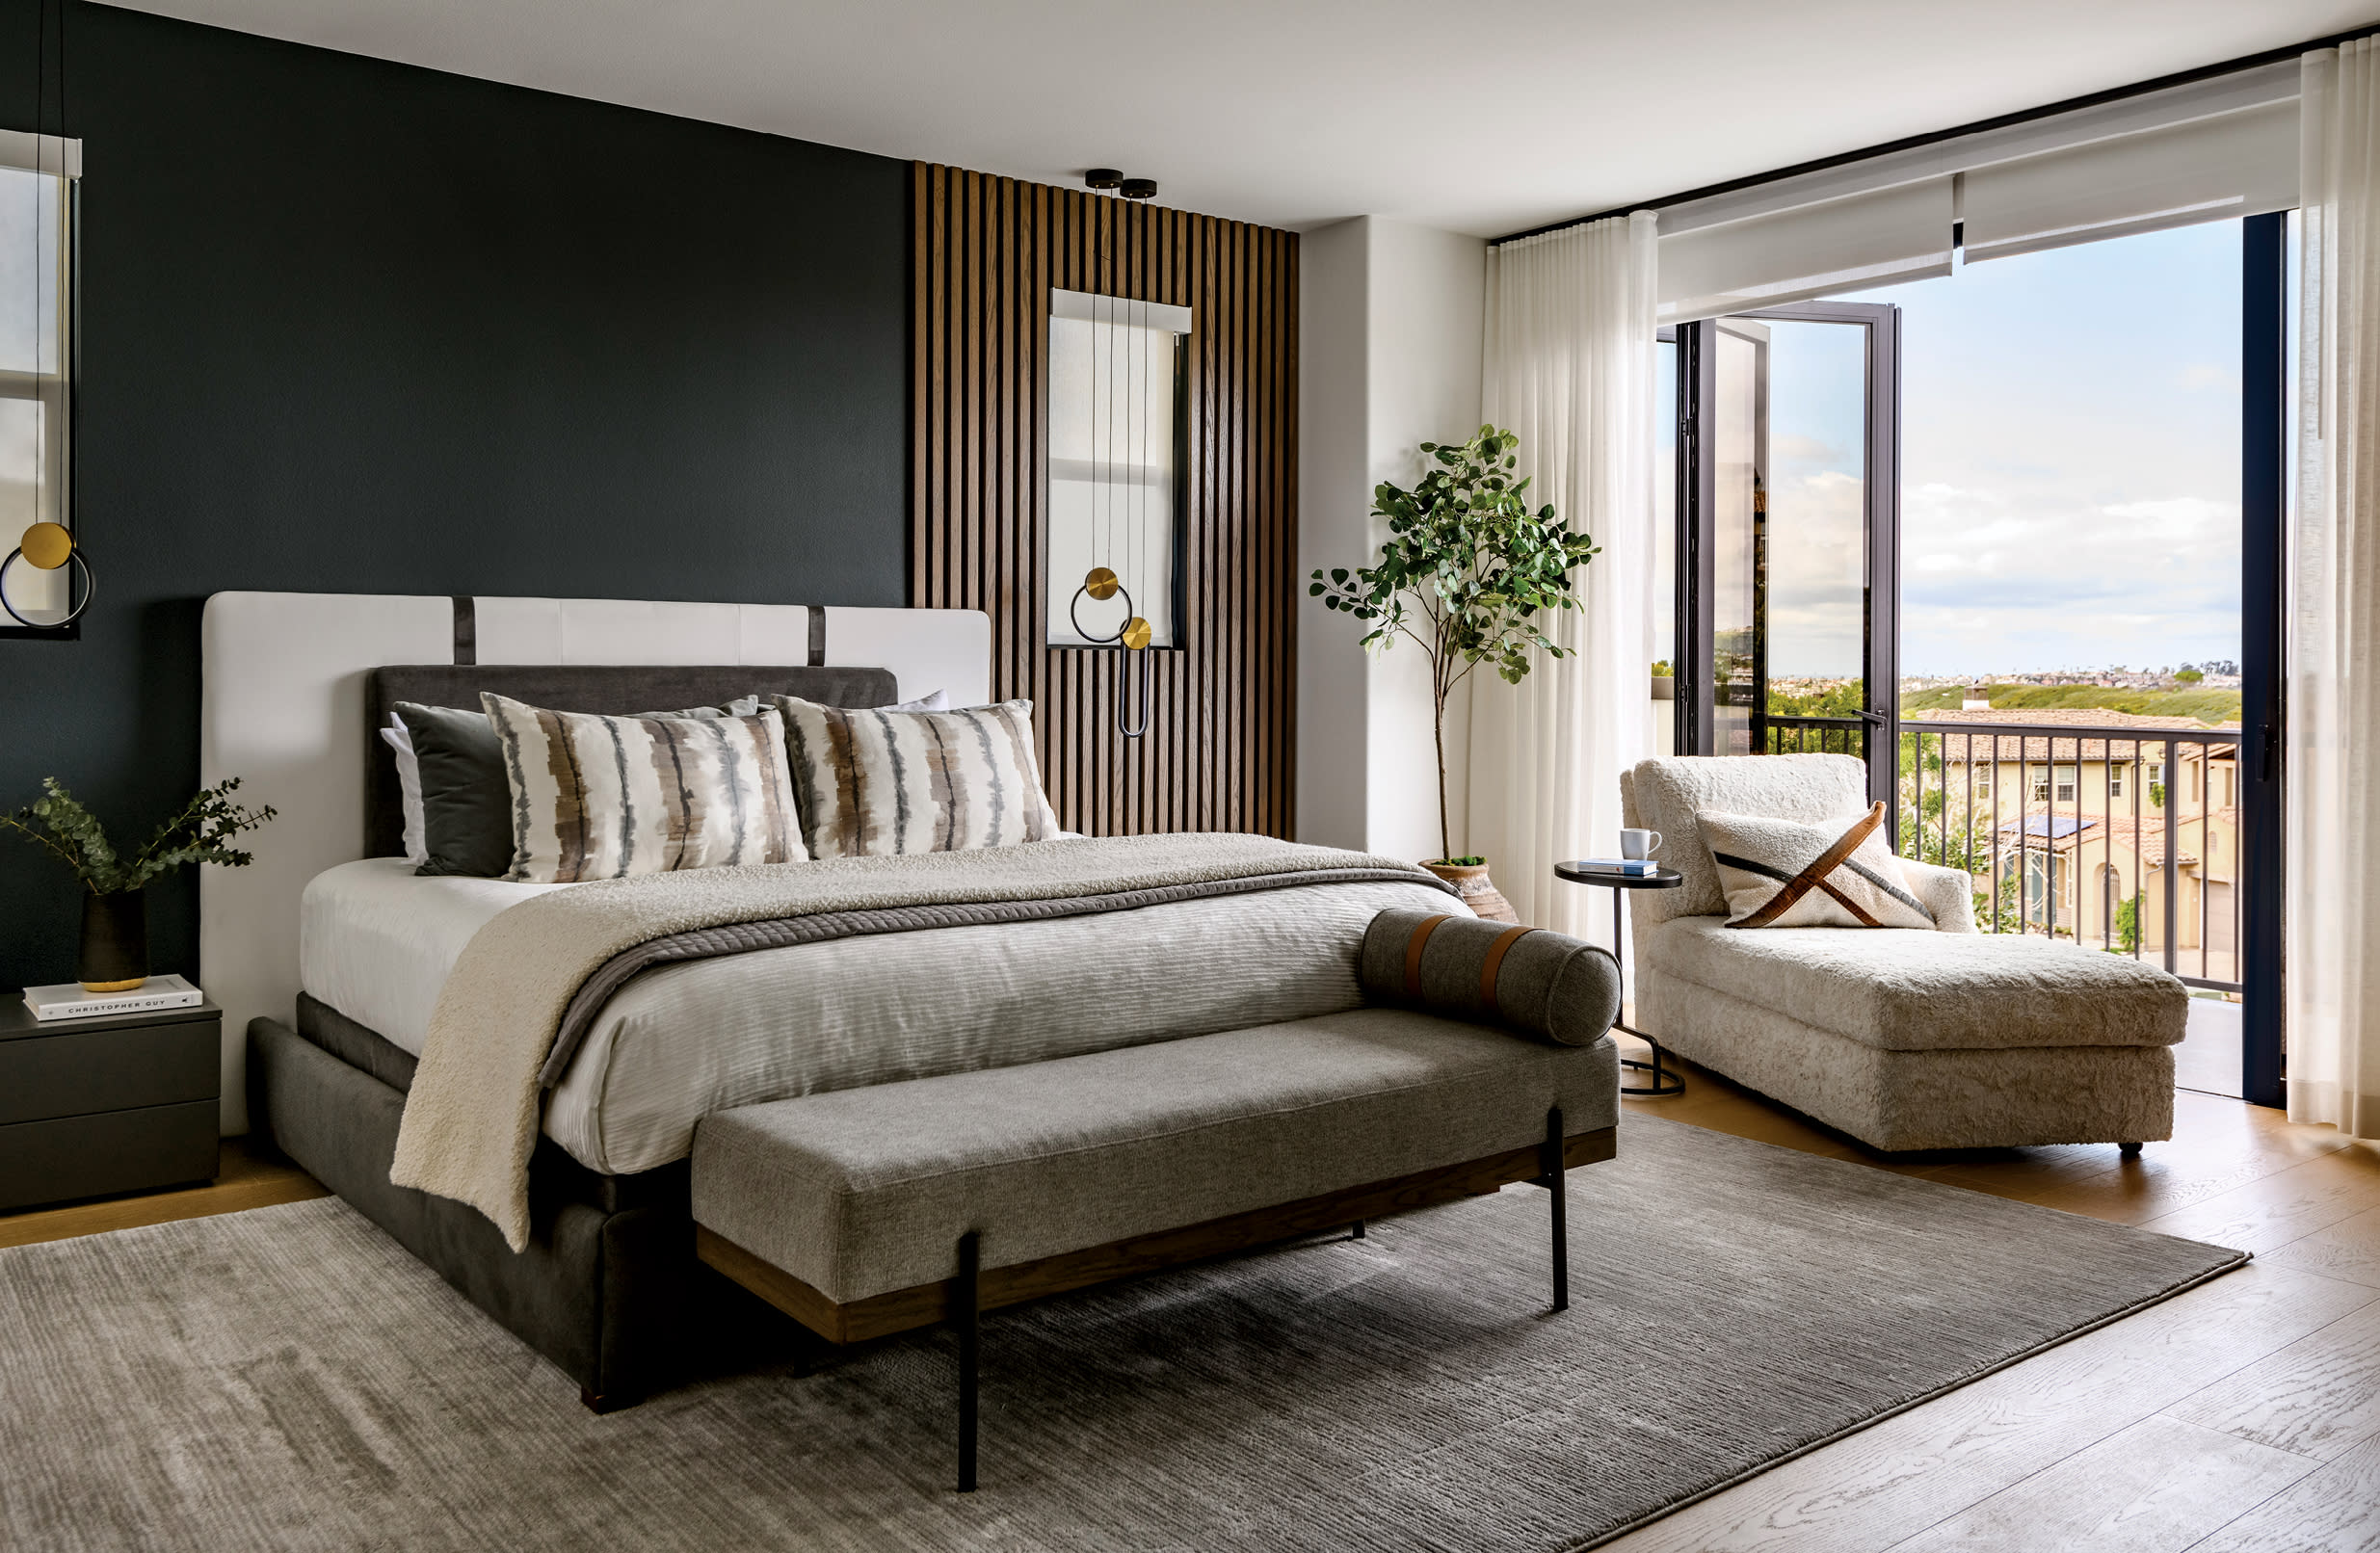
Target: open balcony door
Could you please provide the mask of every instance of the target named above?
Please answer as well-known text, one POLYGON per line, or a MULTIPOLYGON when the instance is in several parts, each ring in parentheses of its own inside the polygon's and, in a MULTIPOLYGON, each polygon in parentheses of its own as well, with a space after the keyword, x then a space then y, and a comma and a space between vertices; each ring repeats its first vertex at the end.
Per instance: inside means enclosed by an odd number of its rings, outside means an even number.
POLYGON ((1867 760, 1870 793, 1894 810, 1898 605, 1898 310, 1891 305, 1818 302, 1707 320, 1679 327, 1677 744, 1680 752, 1724 755, 1819 751, 1850 753, 1867 760), (1771 691, 1818 705, 1792 711, 1774 707, 1771 691))

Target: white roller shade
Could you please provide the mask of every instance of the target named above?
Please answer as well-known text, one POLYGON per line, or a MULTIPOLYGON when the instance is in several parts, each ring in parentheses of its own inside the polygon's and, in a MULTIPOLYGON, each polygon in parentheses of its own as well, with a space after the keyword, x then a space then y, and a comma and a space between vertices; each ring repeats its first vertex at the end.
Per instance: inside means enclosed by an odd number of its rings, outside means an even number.
POLYGON ((2286 210, 2298 203, 2298 103, 2289 99, 1967 171, 1962 195, 1965 257, 1971 262, 2167 227, 2286 210))
POLYGON ((0 168, 12 168, 79 178, 82 174, 82 140, 0 129, 0 168))
POLYGON ((1937 177, 1664 236, 1658 243, 1658 316, 1662 323, 1678 323, 1800 301, 1845 290, 1948 274, 1951 266, 1953 201, 1951 177, 1937 177))

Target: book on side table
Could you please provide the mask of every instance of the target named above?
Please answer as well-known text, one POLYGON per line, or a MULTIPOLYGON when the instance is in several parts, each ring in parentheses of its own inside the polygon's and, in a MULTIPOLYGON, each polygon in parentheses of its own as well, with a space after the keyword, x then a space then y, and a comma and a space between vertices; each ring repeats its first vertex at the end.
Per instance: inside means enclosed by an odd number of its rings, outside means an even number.
POLYGON ((24 1003, 38 1022, 151 1013, 197 1007, 205 1001, 201 990, 177 974, 149 977, 138 987, 117 992, 89 992, 78 982, 25 987, 24 1003))
POLYGON ((1657 861, 1646 859, 1588 858, 1577 860, 1569 864, 1572 869, 1583 873, 1600 873, 1623 877, 1651 877, 1657 873, 1660 866, 1657 861))

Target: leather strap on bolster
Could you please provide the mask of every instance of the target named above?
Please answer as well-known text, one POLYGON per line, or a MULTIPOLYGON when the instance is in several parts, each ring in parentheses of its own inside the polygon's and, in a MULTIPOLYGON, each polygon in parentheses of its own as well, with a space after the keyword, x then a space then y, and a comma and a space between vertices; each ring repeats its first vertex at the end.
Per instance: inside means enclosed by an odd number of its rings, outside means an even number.
POLYGON ((1490 947, 1484 960, 1481 975, 1481 997, 1487 1013, 1492 1016, 1500 1013, 1496 990, 1500 963, 1512 946, 1521 937, 1537 930, 1523 926, 1517 926, 1502 933, 1490 947))
POLYGON ((1423 952, 1427 942, 1439 926, 1450 918, 1442 914, 1427 918, 1415 929, 1408 942, 1405 959, 1405 992, 1410 1000, 1419 1001, 1421 994, 1421 964, 1423 952))

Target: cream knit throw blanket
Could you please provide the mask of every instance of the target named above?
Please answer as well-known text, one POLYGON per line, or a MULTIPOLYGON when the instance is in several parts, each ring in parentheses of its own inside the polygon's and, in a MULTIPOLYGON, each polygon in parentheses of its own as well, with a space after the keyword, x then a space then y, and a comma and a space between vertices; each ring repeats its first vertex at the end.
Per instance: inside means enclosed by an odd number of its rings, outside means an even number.
POLYGON ((540 1128, 540 1073, 568 1006, 580 985, 616 955, 664 935, 744 923, 886 908, 1052 900, 1313 872, 1396 872, 1434 883, 1431 876, 1409 862, 1243 834, 1208 833, 1061 840, 966 852, 860 857, 655 874, 579 885, 526 900, 488 921, 469 941, 440 991, 403 1115, 390 1182, 468 1203, 486 1213, 518 1252, 529 1237, 528 1167, 540 1128))

